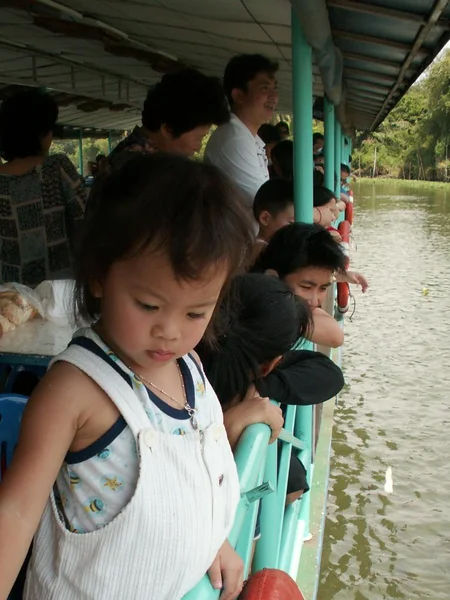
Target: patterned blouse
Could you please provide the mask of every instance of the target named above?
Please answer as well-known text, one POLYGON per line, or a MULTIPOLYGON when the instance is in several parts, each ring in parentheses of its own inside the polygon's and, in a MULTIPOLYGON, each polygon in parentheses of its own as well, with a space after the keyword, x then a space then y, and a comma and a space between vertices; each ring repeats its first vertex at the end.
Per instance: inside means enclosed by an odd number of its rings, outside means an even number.
POLYGON ((110 168, 113 170, 119 169, 133 154, 128 154, 131 152, 144 154, 157 152, 158 149, 151 140, 147 138, 142 127, 136 126, 129 136, 119 143, 109 156, 108 161, 110 168))
POLYGON ((75 230, 82 221, 86 203, 86 199, 81 180, 73 164, 65 155, 57 154, 46 157, 43 164, 21 175, 12 175, 0 173, 0 282, 14 281, 30 286, 35 286, 47 279, 62 279, 72 277, 72 249, 75 230))

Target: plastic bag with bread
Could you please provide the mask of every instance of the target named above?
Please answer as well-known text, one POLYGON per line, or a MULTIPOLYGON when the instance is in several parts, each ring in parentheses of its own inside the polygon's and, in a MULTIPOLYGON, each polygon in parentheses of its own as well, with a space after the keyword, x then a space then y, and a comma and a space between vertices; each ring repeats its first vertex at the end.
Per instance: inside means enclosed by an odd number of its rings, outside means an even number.
POLYGON ((18 326, 34 318, 38 313, 35 307, 17 291, 13 290, 0 292, 0 325, 3 334, 13 331, 17 325, 18 326))

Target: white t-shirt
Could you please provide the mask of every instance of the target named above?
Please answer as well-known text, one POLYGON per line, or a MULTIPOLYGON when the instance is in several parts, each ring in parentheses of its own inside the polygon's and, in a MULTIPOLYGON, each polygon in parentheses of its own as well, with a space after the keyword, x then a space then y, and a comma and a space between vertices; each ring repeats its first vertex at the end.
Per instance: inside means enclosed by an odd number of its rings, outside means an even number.
POLYGON ((248 128, 236 115, 232 114, 229 122, 217 128, 211 136, 205 151, 205 161, 218 167, 230 177, 245 193, 247 206, 252 209, 254 198, 258 190, 269 178, 268 163, 265 151, 265 144, 258 135, 254 136, 248 128))

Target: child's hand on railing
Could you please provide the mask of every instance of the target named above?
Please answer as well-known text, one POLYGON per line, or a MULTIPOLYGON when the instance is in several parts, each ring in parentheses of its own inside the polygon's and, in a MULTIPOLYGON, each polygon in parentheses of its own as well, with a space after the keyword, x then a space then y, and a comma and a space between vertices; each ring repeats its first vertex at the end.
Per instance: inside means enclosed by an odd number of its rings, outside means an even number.
POLYGON ((214 588, 223 590, 220 596, 220 600, 234 600, 238 598, 243 586, 243 578, 244 566, 243 561, 227 540, 220 549, 215 559, 208 572, 211 583, 214 588))
POLYGON ((278 437, 284 423, 282 412, 279 407, 271 402, 269 398, 261 397, 256 390, 254 385, 251 385, 242 401, 234 405, 224 412, 224 423, 231 447, 234 448, 245 428, 252 424, 261 423, 267 424, 271 429, 272 433, 269 443, 274 442, 278 437))

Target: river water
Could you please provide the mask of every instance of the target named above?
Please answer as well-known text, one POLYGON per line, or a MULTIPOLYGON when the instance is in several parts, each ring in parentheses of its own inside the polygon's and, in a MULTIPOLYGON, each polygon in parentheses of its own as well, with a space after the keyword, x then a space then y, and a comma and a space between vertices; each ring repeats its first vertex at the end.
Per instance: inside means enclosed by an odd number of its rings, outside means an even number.
POLYGON ((450 190, 419 187, 397 182, 378 184, 363 182, 354 186, 355 214, 354 235, 358 250, 352 254, 352 267, 369 276, 371 287, 366 296, 355 291, 356 309, 352 322, 347 319, 343 366, 347 383, 335 415, 328 513, 325 534, 319 600, 450 599, 450 225, 450 190), (393 494, 385 491, 386 471, 392 469, 393 494))

